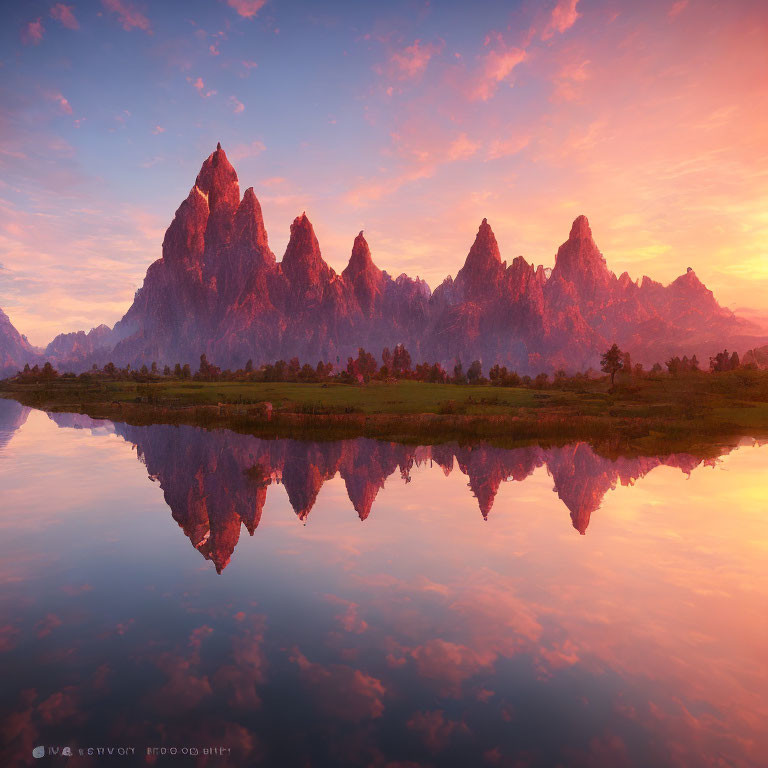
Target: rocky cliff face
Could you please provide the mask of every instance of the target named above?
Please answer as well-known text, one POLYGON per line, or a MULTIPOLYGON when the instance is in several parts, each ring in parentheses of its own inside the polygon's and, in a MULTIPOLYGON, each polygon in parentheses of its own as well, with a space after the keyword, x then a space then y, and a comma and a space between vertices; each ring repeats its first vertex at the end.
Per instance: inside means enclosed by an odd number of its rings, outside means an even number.
POLYGON ((38 352, 28 341, 25 337, 19 333, 3 310, 0 307, 0 375, 4 376, 11 375, 35 358, 38 352))
MULTIPOLYGON (((44 353, 58 363, 76 370, 111 360, 117 364, 196 362, 202 352, 222 368, 239 368, 250 358, 257 364, 296 357, 313 365, 319 360, 343 363, 362 346, 378 355, 384 346, 406 345, 415 361, 438 361, 451 368, 458 358, 466 365, 479 358, 486 370, 496 362, 529 374, 563 368, 572 371, 598 365, 599 354, 616 340, 637 361, 651 363, 675 354, 697 354, 702 362, 724 346, 758 344, 750 325, 721 307, 691 269, 666 287, 646 277, 635 283, 626 273, 617 278, 608 268, 584 215, 574 220, 568 239, 559 247, 551 274, 518 256, 508 265, 503 261, 490 224, 484 218, 462 268, 432 293, 424 281, 401 275, 395 279, 376 265, 362 231, 354 240, 348 266, 338 275, 326 262, 306 213, 294 219, 286 252, 279 263, 270 249, 259 201, 250 187, 241 199, 237 175, 220 144, 203 164, 191 190, 178 209, 162 243, 162 257, 151 265, 131 307, 113 330, 102 326, 88 333, 61 334, 44 353)), ((24 362, 31 349, 2 315, 0 322, 0 362, 12 367, 24 362)))

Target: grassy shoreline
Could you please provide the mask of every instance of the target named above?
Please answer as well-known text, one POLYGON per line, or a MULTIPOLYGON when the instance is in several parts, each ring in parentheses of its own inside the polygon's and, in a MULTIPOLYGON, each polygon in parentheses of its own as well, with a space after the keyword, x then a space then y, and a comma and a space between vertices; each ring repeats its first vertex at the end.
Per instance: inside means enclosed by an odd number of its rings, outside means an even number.
POLYGON ((210 382, 167 380, 148 382, 63 379, 34 383, 9 380, 0 382, 0 395, 43 410, 71 412, 138 425, 182 424, 207 428, 223 428, 267 438, 335 440, 360 436, 405 443, 486 442, 507 448, 534 443, 548 445, 583 440, 605 455, 692 452, 702 456, 714 455, 720 446, 732 444, 743 436, 768 437, 768 373, 759 370, 630 380, 610 390, 605 381, 597 380, 569 389, 440 384, 405 381, 364 385, 248 382, 210 382))

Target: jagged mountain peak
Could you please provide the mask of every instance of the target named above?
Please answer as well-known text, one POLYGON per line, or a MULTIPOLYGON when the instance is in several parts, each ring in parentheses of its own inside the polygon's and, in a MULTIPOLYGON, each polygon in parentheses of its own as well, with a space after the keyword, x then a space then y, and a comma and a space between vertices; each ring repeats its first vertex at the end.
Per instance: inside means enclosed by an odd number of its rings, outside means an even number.
POLYGON ((483 218, 478 230, 475 240, 466 260, 465 265, 476 266, 483 266, 490 261, 501 263, 501 257, 497 241, 491 227, 488 222, 487 218, 483 218))
POLYGON ((203 163, 196 179, 195 185, 208 197, 211 211, 221 202, 225 202, 236 208, 240 201, 238 177, 236 171, 229 161, 224 150, 219 143, 216 149, 203 163))
POLYGON ((235 214, 233 227, 234 235, 234 242, 237 248, 244 251, 259 263, 273 265, 276 260, 274 255, 269 248, 267 232, 264 223, 261 207, 252 187, 248 187, 245 192, 235 214))
POLYGON ((604 295, 616 278, 608 268, 604 257, 595 244, 587 217, 581 214, 573 222, 568 239, 558 250, 552 272, 552 285, 556 287, 561 280, 573 285, 578 296, 583 300, 594 301, 604 295))
MULTIPOLYGON (((652 363, 666 353, 696 353, 701 360, 715 351, 711 344, 733 345, 732 336, 743 333, 743 324, 719 306, 691 270, 667 287, 644 278, 638 286, 625 274, 618 280, 608 269, 585 216, 574 219, 567 241, 560 246, 552 272, 517 256, 507 267, 487 218, 482 219, 462 269, 431 292, 425 281, 402 274, 394 279, 375 266, 363 230, 356 236, 345 272, 338 276, 323 259, 313 226, 305 211, 293 221, 285 254, 279 266, 269 248, 261 207, 252 186, 240 198, 238 177, 220 144, 203 164, 188 197, 180 205, 163 241, 163 258, 153 263, 130 309, 112 332, 92 332, 86 342, 83 334, 64 334, 56 361, 76 367, 113 360, 116 364, 195 362, 202 350, 220 367, 239 367, 249 359, 262 364, 296 356, 303 362, 344 360, 361 346, 374 352, 401 342, 420 360, 434 360, 451 369, 457 360, 482 359, 486 370, 494 361, 531 374, 563 366, 570 371, 595 366, 605 345, 614 339, 637 359, 652 363), (97 336, 110 346, 96 351, 97 336)), ((766 342, 757 336, 748 343, 755 347, 766 342)))
POLYGON ((290 282, 299 284, 304 288, 315 286, 328 282, 334 273, 323 259, 314 229, 307 215, 304 211, 300 216, 295 217, 290 229, 290 238, 281 265, 281 269, 290 282))
POLYGON ((373 262, 369 246, 361 229, 354 241, 353 246, 349 262, 342 274, 347 281, 361 274, 366 273, 373 272, 381 275, 381 271, 373 262))
POLYGON ((591 228, 588 219, 584 214, 578 216, 573 222, 569 235, 569 240, 592 240, 593 238, 591 228))
POLYGON ((505 268, 502 263, 499 248, 494 234, 488 222, 484 217, 480 225, 475 239, 463 266, 457 274, 455 282, 460 294, 473 301, 478 301, 490 298, 489 294, 502 277, 505 268))

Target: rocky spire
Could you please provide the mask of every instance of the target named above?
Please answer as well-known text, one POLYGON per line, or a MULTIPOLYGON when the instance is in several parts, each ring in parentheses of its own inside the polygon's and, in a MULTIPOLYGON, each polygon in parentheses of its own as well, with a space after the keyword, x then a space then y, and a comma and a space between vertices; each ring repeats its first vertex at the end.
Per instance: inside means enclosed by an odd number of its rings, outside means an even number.
POLYGON ((604 294, 615 280, 614 276, 608 269, 604 258, 594 242, 588 220, 585 215, 580 215, 573 222, 568 239, 558 250, 552 276, 556 280, 561 279, 572 284, 581 299, 592 300, 597 296, 604 294))
POLYGON ((382 272, 374 263, 371 256, 369 247, 361 230, 355 239, 349 263, 342 273, 343 280, 352 290, 363 312, 368 315, 372 312, 378 297, 382 294, 384 277, 382 272))
POLYGON ((494 234, 485 217, 480 226, 476 237, 463 266, 456 276, 456 284, 466 299, 475 301, 491 297, 502 276, 504 271, 497 242, 494 234))
POLYGON ((275 265, 275 257, 269 247, 267 234, 260 205, 251 186, 245 192, 242 200, 234 216, 233 235, 233 245, 240 255, 251 264, 262 265, 275 265))
POLYGON ((322 257, 317 239, 312 226, 306 214, 306 212, 296 218, 291 226, 291 235, 281 265, 282 272, 296 289, 303 291, 329 281, 333 273, 322 257))
POLYGON ((364 273, 382 273, 374 264, 371 256, 370 250, 362 230, 361 230, 354 240, 353 247, 348 265, 342 273, 345 280, 352 281, 358 276, 364 273))
POLYGON ((206 232, 206 245, 208 249, 222 245, 229 242, 232 226, 232 219, 240 203, 240 194, 237 174, 219 143, 216 150, 204 162, 195 182, 196 186, 207 199, 210 214, 206 232))

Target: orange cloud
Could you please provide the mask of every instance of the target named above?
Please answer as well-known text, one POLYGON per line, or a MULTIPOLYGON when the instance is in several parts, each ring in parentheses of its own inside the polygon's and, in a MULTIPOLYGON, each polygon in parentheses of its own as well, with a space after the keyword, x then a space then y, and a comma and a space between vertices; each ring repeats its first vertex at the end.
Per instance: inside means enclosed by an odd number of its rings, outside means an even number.
POLYGON ((102 0, 103 6, 108 10, 117 14, 120 23, 126 31, 136 28, 151 34, 152 30, 149 19, 131 3, 124 0, 102 0))
POLYGON ((259 11, 266 4, 266 0, 227 0, 227 4, 237 12, 241 16, 245 18, 253 18, 259 11))
POLYGON ((27 44, 37 45, 42 41, 44 34, 44 28, 41 20, 39 17, 37 20, 27 23, 22 31, 22 41, 27 44))
POLYGON ((541 36, 541 40, 547 40, 553 37, 556 32, 562 33, 572 27, 581 15, 577 11, 577 7, 579 0, 558 0, 558 1, 552 12, 550 19, 541 36))
POLYGON ((76 30, 80 26, 73 12, 73 7, 61 3, 57 3, 50 9, 50 15, 61 23, 65 27, 72 30, 76 30))

